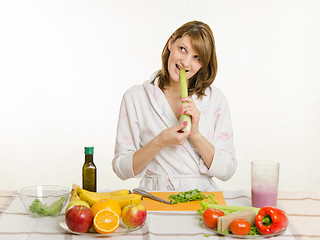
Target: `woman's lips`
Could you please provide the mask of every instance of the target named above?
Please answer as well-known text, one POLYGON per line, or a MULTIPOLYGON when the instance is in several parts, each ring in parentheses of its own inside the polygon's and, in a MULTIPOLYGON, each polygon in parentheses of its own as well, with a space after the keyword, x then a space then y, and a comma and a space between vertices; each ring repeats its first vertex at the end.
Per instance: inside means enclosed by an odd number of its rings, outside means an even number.
POLYGON ((176 63, 176 72, 179 76, 180 74, 180 69, 178 65, 176 63))
MULTIPOLYGON (((184 68, 179 67, 178 63, 177 65, 176 63, 176 68, 179 70, 184 68)), ((188 72, 190 70, 186 70, 185 68, 185 72, 188 72)))

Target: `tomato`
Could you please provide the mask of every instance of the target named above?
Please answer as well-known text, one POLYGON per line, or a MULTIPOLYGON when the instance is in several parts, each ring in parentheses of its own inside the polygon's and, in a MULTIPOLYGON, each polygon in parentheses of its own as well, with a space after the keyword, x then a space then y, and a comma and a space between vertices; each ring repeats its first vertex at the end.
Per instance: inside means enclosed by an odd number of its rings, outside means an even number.
POLYGON ((203 221, 206 226, 210 228, 216 228, 217 224, 217 218, 221 216, 224 216, 224 212, 222 210, 216 209, 208 208, 203 212, 202 217, 203 221))
POLYGON ((250 232, 251 228, 251 224, 245 219, 234 219, 230 224, 230 230, 233 234, 238 235, 246 235, 250 232))

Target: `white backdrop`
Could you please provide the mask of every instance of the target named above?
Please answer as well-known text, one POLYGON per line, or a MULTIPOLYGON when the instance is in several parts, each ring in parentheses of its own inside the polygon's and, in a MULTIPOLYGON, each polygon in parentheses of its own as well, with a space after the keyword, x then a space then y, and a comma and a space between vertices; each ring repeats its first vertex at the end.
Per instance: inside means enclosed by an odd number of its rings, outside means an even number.
POLYGON ((113 173, 111 163, 113 156, 118 114, 122 96, 126 89, 147 80, 154 71, 160 68, 162 48, 172 32, 184 23, 195 19, 203 21, 211 26, 216 40, 219 69, 214 84, 223 91, 229 102, 233 124, 236 150, 239 167, 233 178, 226 182, 217 181, 222 190, 250 189, 250 162, 254 160, 272 160, 280 162, 280 190, 320 190, 320 129, 318 125, 320 121, 320 27, 320 0, 229 0, 225 1, 207 0, 163 0, 159 1, 141 0, 130 1, 116 0, 111 1, 93 0, 19 0, 1 1, 0 6, 0 149, 1 173, 0 190, 14 190, 26 186, 38 184, 57 184, 71 187, 72 183, 81 184, 81 170, 84 160, 83 147, 87 145, 96 147, 94 157, 98 170, 98 190, 136 187, 138 179, 122 181, 113 173))

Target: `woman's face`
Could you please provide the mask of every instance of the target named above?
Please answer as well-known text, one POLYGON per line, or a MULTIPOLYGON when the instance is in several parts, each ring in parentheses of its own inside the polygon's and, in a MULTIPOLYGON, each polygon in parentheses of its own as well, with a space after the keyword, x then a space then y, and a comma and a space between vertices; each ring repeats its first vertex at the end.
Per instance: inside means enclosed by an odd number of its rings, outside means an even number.
POLYGON ((179 68, 184 69, 186 73, 186 78, 189 79, 197 73, 202 66, 200 62, 199 56, 197 52, 192 45, 191 39, 187 34, 185 37, 179 38, 174 42, 172 38, 169 42, 169 48, 170 54, 168 60, 168 69, 170 77, 170 80, 179 81, 179 68))

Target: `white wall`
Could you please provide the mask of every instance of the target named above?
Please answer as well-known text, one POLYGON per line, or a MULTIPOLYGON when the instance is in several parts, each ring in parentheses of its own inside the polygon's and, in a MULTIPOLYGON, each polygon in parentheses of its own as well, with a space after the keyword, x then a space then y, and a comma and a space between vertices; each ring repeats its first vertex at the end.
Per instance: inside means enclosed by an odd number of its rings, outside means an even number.
POLYGON ((153 72, 161 67, 160 57, 163 46, 172 32, 185 22, 196 19, 208 23, 215 34, 219 64, 218 76, 214 84, 224 92, 230 104, 239 167, 233 178, 227 182, 217 182, 223 190, 250 189, 250 164, 252 160, 267 159, 281 162, 280 189, 320 190, 320 129, 318 125, 320 121, 320 43, 319 18, 320 1, 316 0, 264 0, 191 1, 181 0, 174 1, 168 0, 155 1, 141 0, 129 1, 67 0, 13 0, 0 2, 0 107, 0 150, 1 172, 0 190, 15 190, 21 187, 38 184, 56 184, 69 186, 73 183, 81 184, 81 168, 84 160, 83 147, 89 145, 95 146, 95 161, 98 168, 99 189, 134 188, 139 180, 120 181, 112 171, 111 163, 113 156, 118 113, 122 95, 127 88, 147 80, 153 72))

